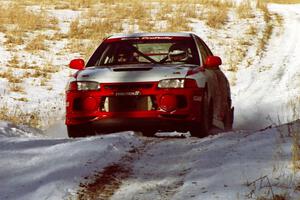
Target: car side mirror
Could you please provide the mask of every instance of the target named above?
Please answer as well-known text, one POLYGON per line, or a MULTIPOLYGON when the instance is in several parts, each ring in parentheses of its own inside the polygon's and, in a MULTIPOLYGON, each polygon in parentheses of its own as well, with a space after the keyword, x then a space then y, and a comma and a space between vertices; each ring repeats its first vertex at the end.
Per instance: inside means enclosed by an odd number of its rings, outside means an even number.
POLYGON ((205 68, 210 69, 215 69, 219 67, 220 64, 221 66, 222 62, 222 61, 220 57, 216 56, 208 56, 205 61, 204 66, 205 68))
POLYGON ((73 59, 69 64, 69 66, 71 69, 82 70, 85 68, 85 63, 83 59, 73 59))

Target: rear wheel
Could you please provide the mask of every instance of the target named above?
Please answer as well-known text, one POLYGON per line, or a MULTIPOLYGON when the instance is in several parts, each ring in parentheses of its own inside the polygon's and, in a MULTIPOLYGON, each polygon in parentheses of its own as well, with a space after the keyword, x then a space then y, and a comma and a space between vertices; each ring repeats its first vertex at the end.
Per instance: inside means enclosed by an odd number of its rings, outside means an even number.
POLYGON ((193 125, 191 131, 190 131, 192 136, 197 137, 203 137, 208 136, 212 125, 213 113, 213 104, 209 102, 207 89, 204 91, 203 97, 201 113, 201 123, 193 125))

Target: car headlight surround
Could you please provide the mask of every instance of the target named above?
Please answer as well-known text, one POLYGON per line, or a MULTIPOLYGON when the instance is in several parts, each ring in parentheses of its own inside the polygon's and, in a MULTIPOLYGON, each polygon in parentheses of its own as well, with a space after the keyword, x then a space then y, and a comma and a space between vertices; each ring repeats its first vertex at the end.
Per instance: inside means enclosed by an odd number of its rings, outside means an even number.
POLYGON ((100 88, 100 83, 93 81, 74 81, 69 84, 69 90, 85 91, 94 90, 99 90, 100 88))
POLYGON ((82 82, 77 82, 77 88, 79 91, 92 90, 99 90, 100 88, 100 84, 98 82, 88 81, 80 81, 82 82))
POLYGON ((159 80, 158 87, 159 88, 184 88, 185 84, 185 79, 165 79, 160 81, 159 80))

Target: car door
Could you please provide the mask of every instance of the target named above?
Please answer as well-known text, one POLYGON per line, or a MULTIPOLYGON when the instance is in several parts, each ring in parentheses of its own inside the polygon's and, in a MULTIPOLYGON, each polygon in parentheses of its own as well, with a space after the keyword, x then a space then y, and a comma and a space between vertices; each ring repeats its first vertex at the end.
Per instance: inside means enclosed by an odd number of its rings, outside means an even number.
MULTIPOLYGON (((219 68, 215 69, 207 69, 207 67, 204 73, 208 78, 208 85, 207 83, 208 88, 209 96, 213 105, 213 125, 219 128, 224 129, 224 125, 223 121, 226 110, 228 107, 227 103, 228 93, 228 82, 224 74, 219 68)), ((199 37, 196 38, 198 49, 200 51, 202 64, 203 66, 207 57, 213 55, 209 48, 207 46, 199 37)))

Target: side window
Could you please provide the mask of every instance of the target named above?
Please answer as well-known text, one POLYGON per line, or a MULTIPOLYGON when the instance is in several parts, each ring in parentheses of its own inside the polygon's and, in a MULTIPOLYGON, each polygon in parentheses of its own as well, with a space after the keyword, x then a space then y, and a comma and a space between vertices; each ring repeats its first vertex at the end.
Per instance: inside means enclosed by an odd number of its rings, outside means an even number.
POLYGON ((201 56, 202 63, 204 63, 207 57, 213 54, 211 52, 202 40, 197 37, 196 36, 196 40, 201 56))
POLYGON ((101 55, 102 55, 102 53, 106 47, 108 45, 105 43, 101 43, 100 45, 92 55, 88 61, 86 65, 86 67, 89 67, 97 65, 98 61, 99 60, 101 55))
POLYGON ((108 46, 107 47, 103 52, 102 55, 99 55, 99 58, 97 62, 96 61, 96 66, 100 66, 102 62, 104 64, 108 64, 112 62, 113 58, 112 54, 113 55, 111 52, 115 49, 112 48, 112 45, 108 46))
POLYGON ((206 44, 201 40, 200 40, 205 49, 207 53, 208 54, 206 55, 213 56, 213 54, 206 44))

